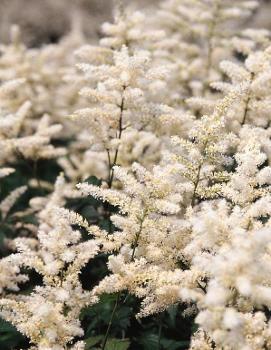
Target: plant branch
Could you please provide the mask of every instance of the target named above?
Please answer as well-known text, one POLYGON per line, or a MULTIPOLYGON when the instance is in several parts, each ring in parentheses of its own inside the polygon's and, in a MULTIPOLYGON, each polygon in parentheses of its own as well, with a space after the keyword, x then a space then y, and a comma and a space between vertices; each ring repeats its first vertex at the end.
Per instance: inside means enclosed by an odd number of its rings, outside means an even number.
MULTIPOLYGON (((108 155, 109 167, 109 176, 108 185, 110 189, 112 186, 113 181, 114 177, 114 167, 117 163, 118 156, 119 152, 119 148, 120 146, 118 143, 114 156, 112 164, 111 161, 109 150, 107 150, 108 155)), ((123 92, 122 99, 120 107, 120 115, 118 128, 118 132, 117 139, 120 140, 121 140, 122 133, 124 129, 123 128, 123 114, 125 109, 125 105, 124 92, 126 88, 126 86, 123 87, 123 92)))
MULTIPOLYGON (((106 332, 105 337, 104 337, 101 350, 104 350, 110 333, 114 318, 118 307, 120 303, 120 292, 117 293, 117 298, 113 309, 111 315, 110 319, 106 332)), ((140 227, 137 233, 136 234, 135 239, 133 245, 133 249, 130 261, 130 263, 134 261, 135 252, 136 248, 138 245, 139 238, 142 231, 143 225, 146 215, 146 211, 145 210, 142 218, 140 221, 140 227)), ((124 303, 126 302, 128 295, 128 293, 123 302, 124 303)))

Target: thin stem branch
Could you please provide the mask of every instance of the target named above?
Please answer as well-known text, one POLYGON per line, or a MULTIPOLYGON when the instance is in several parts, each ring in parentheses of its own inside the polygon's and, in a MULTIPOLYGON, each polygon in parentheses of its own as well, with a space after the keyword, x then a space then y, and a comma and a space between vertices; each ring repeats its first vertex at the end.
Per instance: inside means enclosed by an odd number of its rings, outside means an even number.
MULTIPOLYGON (((242 127, 245 124, 248 116, 248 114, 250 107, 251 98, 252 98, 250 94, 249 95, 246 101, 244 112, 243 119, 241 123, 242 127)), ((251 74, 250 84, 252 84, 252 83, 254 79, 255 75, 256 74, 252 73, 251 74)))
POLYGON ((119 304, 120 298, 120 293, 118 293, 117 296, 112 313, 111 314, 110 320, 106 331, 105 337, 104 337, 102 345, 101 350, 104 350, 107 343, 110 332, 113 322, 115 315, 116 312, 119 304))
MULTIPOLYGON (((118 156, 119 152, 119 149, 120 145, 117 145, 113 159, 113 162, 111 162, 111 160, 109 150, 107 150, 108 155, 109 167, 110 177, 109 175, 108 185, 110 189, 112 186, 113 181, 114 177, 114 167, 117 163, 118 156)), ((125 103, 124 92, 126 88, 126 86, 123 87, 123 92, 122 99, 120 107, 120 114, 118 130, 117 139, 120 140, 121 140, 123 130, 123 115, 125 108, 125 103)))
MULTIPOLYGON (((120 303, 120 292, 117 293, 117 298, 113 309, 111 315, 110 319, 102 345, 101 350, 104 350, 109 336, 114 318, 118 307, 120 303)), ((143 225, 146 215, 146 211, 144 211, 142 219, 140 221, 140 226, 138 231, 136 234, 135 239, 133 243, 133 249, 132 254, 130 259, 130 263, 134 261, 135 252, 136 248, 138 245, 139 238, 142 231, 143 225)), ((128 294, 124 300, 124 304, 126 301, 128 296, 128 294)))
POLYGON ((38 173, 38 159, 35 159, 34 162, 33 169, 34 177, 37 183, 38 188, 42 193, 43 191, 40 180, 38 173))
POLYGON ((196 198, 196 194, 200 179, 201 167, 202 169, 202 165, 201 163, 198 169, 196 180, 194 184, 194 189, 191 202, 191 206, 194 207, 196 198))
MULTIPOLYGON (((200 163, 198 169, 197 173, 196 180, 194 183, 194 188, 191 203, 192 208, 195 204, 197 194, 197 190, 200 182, 200 178, 201 172, 204 162, 204 158, 203 158, 200 163)), ((207 153, 206 152, 206 148, 208 144, 208 140, 206 140, 203 144, 203 148, 201 152, 203 154, 207 153)))
POLYGON ((160 314, 159 321, 158 336, 158 344, 157 349, 160 350, 161 346, 161 338, 162 334, 163 322, 163 314, 164 313, 160 314))
POLYGON ((133 245, 133 249, 131 257, 130 262, 133 262, 134 260, 135 255, 135 251, 138 245, 138 240, 139 242, 140 235, 142 231, 143 225, 146 215, 146 211, 145 210, 142 218, 140 221, 140 226, 138 231, 135 237, 135 239, 133 245))
POLYGON ((246 101, 245 109, 244 112, 243 119, 241 123, 242 127, 246 122, 247 116, 248 116, 249 106, 251 98, 250 96, 249 96, 246 101))
POLYGON ((111 174, 111 158, 109 149, 108 148, 106 149, 108 160, 108 183, 109 185, 111 174))
POLYGON ((213 63, 213 40, 214 38, 217 25, 217 21, 218 15, 220 8, 220 1, 215 1, 213 11, 213 17, 211 22, 209 26, 208 38, 206 39, 208 40, 207 45, 207 49, 206 68, 206 73, 207 79, 204 84, 206 89, 209 87, 210 73, 213 63))

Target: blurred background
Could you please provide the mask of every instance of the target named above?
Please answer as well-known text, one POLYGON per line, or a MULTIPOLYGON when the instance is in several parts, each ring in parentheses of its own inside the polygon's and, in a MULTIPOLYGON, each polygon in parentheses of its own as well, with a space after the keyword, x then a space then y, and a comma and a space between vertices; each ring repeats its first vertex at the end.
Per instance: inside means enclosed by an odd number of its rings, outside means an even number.
MULTIPOLYGON (((71 20, 72 16, 77 15, 81 16, 83 20, 83 28, 86 35, 91 39, 97 38, 100 34, 100 24, 104 21, 112 19, 113 0, 0 0, 0 40, 7 43, 9 36, 9 29, 11 24, 19 24, 22 30, 24 42, 31 47, 39 46, 44 43, 52 43, 56 42, 65 34, 69 31, 71 24, 71 20)), ((271 28, 271 0, 261 0, 261 5, 259 10, 253 19, 253 23, 249 23, 250 26, 255 26, 262 28, 271 28)), ((124 0, 125 4, 134 6, 137 8, 152 6, 157 7, 160 0, 124 0)))

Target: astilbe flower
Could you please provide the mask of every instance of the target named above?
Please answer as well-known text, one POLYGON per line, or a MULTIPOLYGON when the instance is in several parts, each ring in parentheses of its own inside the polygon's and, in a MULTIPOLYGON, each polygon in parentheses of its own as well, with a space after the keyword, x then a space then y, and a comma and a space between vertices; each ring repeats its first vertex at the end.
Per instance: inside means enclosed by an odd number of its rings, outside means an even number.
MULTIPOLYGON (((224 94, 227 94, 238 85, 242 84, 247 86, 238 102, 232 105, 228 115, 228 128, 238 134, 240 127, 246 124, 251 124, 265 128, 269 127, 269 121, 270 87, 268 84, 270 73, 270 45, 266 49, 254 51, 249 54, 245 60, 244 64, 234 62, 229 60, 220 62, 220 69, 227 78, 226 81, 220 81, 211 83, 212 88, 224 94)), ((201 98, 191 98, 187 100, 190 107, 204 112, 212 111, 215 105, 218 94, 209 97, 201 98)))
POLYGON ((45 81, 41 76, 39 81, 32 81, 37 74, 32 72, 33 66, 31 62, 32 56, 24 46, 22 45, 17 37, 17 28, 14 28, 15 32, 12 45, 2 48, 3 53, 0 59, 0 76, 2 83, 0 89, 0 122, 1 126, 0 137, 0 143, 3 150, 1 157, 1 163, 7 162, 12 163, 18 158, 30 159, 35 161, 41 158, 54 158, 67 153, 62 147, 57 148, 52 145, 52 139, 61 132, 62 128, 61 124, 52 124, 49 116, 45 114, 46 108, 43 104, 43 110, 38 110, 36 104, 36 95, 41 96, 34 91, 40 90, 40 84, 46 85, 45 81), (42 112, 44 114, 41 118, 42 112))
POLYGON ((60 157, 57 161, 63 170, 66 176, 69 180, 69 184, 73 186, 77 184, 77 183, 86 179, 91 175, 99 178, 103 178, 107 176, 108 172, 107 156, 103 154, 97 152, 88 148, 89 144, 89 139, 86 134, 83 139, 77 140, 74 145, 71 145, 69 149, 69 157, 60 157))
MULTIPOLYGON (((241 126, 245 124, 251 124, 265 128, 269 126, 269 120, 270 88, 268 84, 270 73, 270 46, 264 50, 260 50, 250 53, 243 64, 227 61, 222 61, 220 64, 220 68, 224 75, 230 78, 228 82, 215 82, 211 84, 211 86, 224 94, 227 94, 239 84, 246 84, 247 87, 238 103, 232 105, 228 118, 229 118, 228 123, 230 128, 237 133, 241 126)), ((189 99, 190 106, 199 107, 203 110, 208 110, 212 109, 215 103, 215 99, 211 100, 205 99, 205 101, 196 99, 189 99)))
POLYGON ((235 99, 242 93, 243 87, 239 86, 216 105, 213 114, 204 116, 200 119, 195 121, 193 126, 189 133, 189 139, 182 139, 177 136, 173 138, 173 143, 178 147, 175 154, 172 155, 173 160, 175 160, 175 166, 172 167, 172 171, 181 175, 181 184, 184 190, 191 199, 191 204, 193 207, 197 199, 215 198, 220 195, 222 183, 228 180, 228 173, 223 168, 231 161, 227 156, 227 152, 230 142, 234 141, 234 137, 226 132, 225 125, 225 116, 235 99))
MULTIPOLYGON (((0 69, 0 144, 2 152, 0 158, 0 177, 11 174, 18 158, 34 161, 55 158, 66 173, 59 176, 52 191, 52 183, 39 181, 50 194, 32 198, 28 212, 38 221, 37 226, 32 225, 30 237, 20 237, 6 243, 16 252, 0 260, 0 315, 30 339, 33 350, 84 350, 84 341, 74 342, 84 334, 78 317, 82 309, 98 301, 98 297, 105 293, 117 293, 117 303, 121 302, 122 292, 134 295, 142 301, 137 318, 162 312, 173 305, 181 304, 185 314, 194 317, 199 328, 192 336, 190 350, 228 349, 258 350, 270 348, 270 219, 271 209, 270 186, 271 182, 270 99, 270 47, 268 31, 248 29, 241 32, 238 25, 231 30, 229 23, 249 17, 257 6, 257 1, 207 0, 166 0, 155 14, 119 9, 112 24, 106 23, 102 28, 104 35, 99 46, 83 45, 84 38, 76 23, 71 34, 58 44, 30 50, 22 44, 18 29, 13 27, 11 44, 1 46, 0 69), (92 225, 82 216, 65 208, 67 198, 81 198, 89 195, 106 203, 97 214, 111 220, 108 231, 92 225), (79 279, 82 268, 99 252, 105 253, 109 272, 92 291, 84 290, 79 279), (43 285, 35 286, 29 295, 19 293, 20 284, 27 282, 28 276, 21 268, 33 269, 42 276, 43 285), (91 174, 102 179, 99 187, 84 182, 91 174), (70 52, 81 45, 75 54, 80 72, 75 70, 70 52), (54 139, 65 141, 66 147, 54 147, 54 139), (59 126, 60 115, 71 114, 73 123, 66 117, 59 126), (107 211, 109 204, 115 207, 116 215, 107 211), (83 240, 82 231, 89 233, 89 239, 83 240), (244 56, 243 62, 235 55, 236 51, 244 56)), ((13 204, 27 188, 18 187, 0 203, 1 219, 4 223, 13 213, 13 204)), ((15 229, 25 223, 16 221, 15 229)))
POLYGON ((157 43, 159 41, 165 37, 165 32, 161 29, 156 30, 152 27, 147 25, 147 14, 142 11, 135 10, 132 8, 124 8, 122 2, 119 2, 114 15, 114 23, 105 22, 101 28, 104 37, 100 41, 100 46, 119 50, 124 45, 128 47, 131 52, 134 52, 135 50, 144 48, 150 51, 154 51, 157 43))
POLYGON ((194 334, 192 340, 191 338, 190 349, 193 350, 212 350, 213 348, 213 343, 209 337, 207 336, 205 332, 200 329, 196 332, 194 334))
POLYGON ((203 266, 211 277, 208 286, 206 295, 199 297, 198 304, 201 310, 196 320, 219 346, 228 346, 231 348, 247 348, 256 349, 270 346, 270 326, 265 314, 266 309, 270 308, 270 282, 267 277, 269 273, 270 266, 269 237, 269 229, 267 227, 262 229, 247 231, 237 226, 232 228, 229 241, 225 244, 213 255, 203 254, 202 258, 199 258, 194 262, 203 266))
POLYGON ((17 254, 12 254, 7 257, 1 259, 0 262, 0 294, 2 298, 7 292, 17 292, 20 290, 19 285, 28 281, 28 277, 27 275, 20 272, 20 266, 18 263, 20 262, 20 258, 17 254))
MULTIPOLYGON (((75 336, 83 336, 83 331, 80 326, 79 315, 82 308, 96 302, 96 298, 91 296, 91 292, 83 290, 78 276, 83 266, 98 253, 98 245, 92 240, 82 241, 80 231, 72 229, 67 219, 58 208, 59 196, 55 193, 46 208, 46 216, 40 215, 40 222, 38 231, 37 240, 21 238, 15 239, 19 252, 16 256, 19 265, 36 270, 43 278, 43 285, 35 287, 30 295, 25 296, 8 294, 0 300, 2 317, 15 325, 19 331, 28 336, 34 345, 33 349, 65 349, 75 336)), ((59 177, 56 192, 63 182, 60 177, 59 177)), ((13 284, 6 286, 11 288, 13 284)), ((83 347, 79 343, 77 347, 83 347)), ((23 282, 22 278, 17 280, 23 282)))
POLYGON ((240 54, 246 57, 255 51, 260 48, 264 49, 270 45, 270 31, 267 29, 263 29, 249 28, 241 31, 238 36, 233 37, 232 40, 232 44, 235 51, 240 54))
MULTIPOLYGON (((57 178, 53 187, 49 189, 50 193, 46 196, 35 197, 31 199, 29 203, 32 211, 35 215, 38 220, 47 230, 55 228, 54 227, 55 211, 51 209, 56 207, 59 213, 64 207, 68 198, 76 198, 81 196, 75 188, 74 190, 73 184, 68 183, 65 180, 63 173, 57 178)), ((72 225, 76 225, 78 223, 69 223, 72 225)), ((64 218, 68 219, 67 217, 64 218)))
POLYGON ((102 199, 119 208, 121 215, 112 215, 111 219, 114 225, 118 230, 109 235, 99 230, 93 231, 98 241, 103 245, 103 249, 108 252, 116 252, 118 255, 110 255, 108 265, 113 274, 104 279, 94 290, 99 294, 106 292, 118 292, 126 289, 130 292, 140 297, 146 297, 151 291, 152 286, 147 284, 154 276, 174 268, 177 264, 183 243, 182 238, 182 228, 185 224, 175 218, 180 208, 178 204, 181 196, 170 179, 170 175, 158 168, 154 168, 152 173, 141 166, 135 163, 132 167, 133 174, 121 168, 115 166, 114 171, 116 179, 120 180, 123 186, 123 190, 104 189, 84 183, 77 186, 84 195, 90 195, 102 199), (180 232, 180 238, 176 237, 180 232))
POLYGON ((74 59, 70 52, 84 43, 84 38, 75 24, 71 32, 56 45, 48 45, 40 48, 30 49, 23 44, 18 26, 13 26, 11 30, 11 44, 1 46, 0 71, 1 85, 0 90, 1 130, 0 143, 5 152, 0 155, 4 162, 10 162, 19 158, 24 158, 27 162, 30 160, 35 162, 40 159, 48 159, 62 157, 67 153, 64 147, 53 147, 54 139, 71 137, 74 133, 74 129, 68 125, 69 121, 63 122, 63 116, 76 106, 80 99, 77 93, 78 85, 69 83, 68 87, 64 78, 73 69, 74 59))
POLYGON ((162 104, 153 102, 149 97, 149 88, 148 84, 156 80, 163 80, 164 76, 163 68, 153 69, 148 54, 144 51, 138 51, 132 55, 128 52, 128 47, 124 46, 119 50, 103 49, 100 55, 100 48, 96 49, 92 47, 82 49, 78 54, 91 60, 99 60, 96 64, 83 63, 79 64, 79 68, 85 72, 85 76, 88 86, 81 89, 80 94, 88 98, 91 103, 89 107, 77 111, 71 116, 75 121, 82 124, 89 130, 88 136, 90 149, 101 152, 101 161, 107 163, 110 170, 108 177, 111 184, 112 180, 112 167, 118 163, 118 156, 123 149, 122 158, 127 157, 125 154, 122 140, 128 132, 134 132, 135 137, 139 140, 145 136, 147 132, 158 134, 167 132, 167 124, 176 126, 183 131, 186 127, 182 125, 181 121, 177 121, 178 117, 173 109, 162 104))
POLYGON ((270 265, 269 239, 270 217, 270 166, 262 166, 266 158, 255 138, 250 138, 235 155, 238 165, 229 182, 223 186, 222 190, 225 196, 231 199, 232 204, 220 201, 201 204, 203 210, 197 210, 196 215, 191 215, 192 233, 192 240, 184 250, 184 256, 191 259, 193 268, 201 268, 205 273, 204 281, 200 284, 205 292, 194 289, 189 291, 185 288, 180 288, 181 297, 196 301, 200 312, 195 321, 200 325, 207 335, 199 340, 197 333, 191 344, 191 349, 197 349, 198 343, 211 340, 216 342, 218 348, 226 346, 230 349, 256 349, 270 347, 270 338, 269 321, 266 315, 266 311, 269 307, 269 297, 270 291, 268 277, 270 265), (218 214, 220 221, 216 220, 218 214))
POLYGON ((66 154, 66 150, 62 147, 54 147, 51 143, 52 138, 56 136, 61 131, 62 127, 60 124, 50 125, 48 115, 44 115, 40 120, 36 130, 33 134, 27 135, 22 135, 20 127, 22 119, 24 119, 28 112, 31 106, 27 101, 17 112, 15 115, 4 115, 0 117, 3 126, 2 133, 0 136, 0 143, 4 151, 1 155, 1 163, 10 162, 15 162, 17 158, 29 159, 35 161, 42 159, 48 159, 62 156, 66 154))
MULTIPOLYGON (((1 296, 7 292, 7 291, 11 291, 15 292, 19 291, 19 284, 26 282, 28 280, 28 276, 24 274, 20 273, 20 268, 18 264, 20 260, 16 254, 12 254, 4 258, 0 259, 0 294, 1 296)), ((0 202, 0 206, 1 224, 5 222, 10 211, 16 202, 20 197, 27 189, 26 185, 15 189, 5 198, 0 202)), ((1 179, 9 175, 16 170, 12 168, 0 168, 0 179, 1 179)))
POLYGON ((1 45, 0 50, 1 54, 0 61, 0 74, 1 82, 8 87, 14 81, 18 81, 22 83, 23 88, 17 89, 13 96, 13 101, 1 101, 1 105, 7 106, 10 112, 15 112, 26 100, 31 101, 32 105, 31 112, 31 120, 26 120, 24 128, 29 130, 33 130, 40 117, 45 114, 50 114, 54 122, 63 122, 63 114, 68 108, 72 108, 69 99, 71 93, 75 96, 74 90, 70 84, 69 90, 64 87, 63 79, 69 67, 74 64, 73 55, 68 54, 83 44, 84 40, 80 33, 74 29, 56 45, 49 45, 39 48, 28 48, 24 45, 19 26, 13 26, 11 29, 11 42, 6 45, 1 45))
MULTIPOLYGON (((159 11, 155 15, 153 22, 159 28, 161 28, 161 24, 166 33, 165 39, 158 42, 157 56, 161 62, 167 62, 173 70, 171 85, 172 94, 171 99, 174 103, 183 104, 185 98, 193 96, 201 96, 208 93, 208 86, 211 81, 217 80, 220 75, 218 68, 219 62, 223 59, 232 57, 235 47, 232 42, 232 38, 234 34, 237 41, 238 37, 238 27, 232 23, 250 16, 252 11, 258 6, 258 1, 237 1, 230 0, 224 1, 218 0, 204 1, 168 0, 161 3, 159 11)), ((240 37, 239 46, 242 40, 240 37)))
MULTIPOLYGON (((4 258, 0 261, 2 264, 2 272, 1 277, 3 281, 2 291, 6 282, 11 286, 16 286, 20 278, 20 271, 19 266, 16 262, 13 266, 12 260, 16 260, 18 262, 14 256, 6 256, 5 249, 9 253, 15 249, 13 240, 9 237, 11 232, 11 236, 15 237, 20 231, 25 229, 30 232, 36 232, 35 225, 24 222, 24 218, 32 212, 27 208, 20 208, 20 204, 22 204, 24 195, 28 190, 27 186, 23 185, 10 190, 5 196, 1 196, 0 205, 0 221, 2 240, 3 253, 4 258)), ((0 171, 0 179, 13 173, 15 173, 15 169, 11 168, 2 168, 0 171)), ((22 280, 23 281, 26 276, 21 274, 22 280)), ((1 190, 4 186, 1 182, 1 190)))
MULTIPOLYGON (((205 286, 200 283, 208 276, 207 272, 192 264, 187 272, 175 268, 177 262, 182 259, 182 249, 190 262, 189 249, 184 249, 184 242, 179 255, 175 255, 168 266, 163 265, 155 256, 160 251, 152 245, 150 257, 148 250, 138 248, 137 243, 140 248, 140 242, 130 243, 132 251, 130 256, 122 240, 118 241, 120 235, 122 239, 122 233, 118 231, 109 236, 97 229, 95 235, 103 244, 105 250, 119 250, 121 254, 109 257, 109 267, 114 274, 107 278, 96 288, 97 292, 114 292, 126 289, 144 299, 140 316, 160 311, 179 300, 188 301, 193 296, 202 297, 205 286), (179 294, 179 285, 188 286, 179 294), (190 296, 184 291, 190 289, 190 296), (136 254, 137 250, 141 253, 137 258, 136 254), (125 277, 120 279, 122 273, 125 277), (172 270, 170 274, 169 265, 172 270)), ((223 184, 231 178, 230 173, 224 171, 225 166, 231 165, 226 155, 230 142, 234 141, 234 145, 238 145, 238 139, 227 133, 225 126, 225 117, 237 98, 244 95, 248 88, 248 81, 239 81, 238 84, 234 84, 234 88, 228 89, 229 95, 216 106, 213 113, 194 122, 189 134, 190 140, 175 137, 175 143, 183 147, 179 155, 174 158, 181 164, 172 166, 174 175, 179 171, 182 175, 182 179, 178 189, 182 195, 189 191, 192 206, 196 205, 196 199, 204 200, 222 196, 226 193, 223 184), (220 140, 222 134, 225 138, 222 142, 220 140), (189 179, 188 185, 183 179, 189 179)), ((129 202, 129 209, 133 211, 132 202, 114 190, 99 189, 84 184, 79 187, 83 193, 94 195, 120 207, 122 211, 127 214, 125 207, 125 202, 129 202)), ((214 252, 227 240, 227 236, 223 237, 226 231, 222 230, 220 238, 211 242, 207 248, 214 252), (213 244, 217 244, 215 251, 213 244)), ((113 223, 125 233, 125 238, 129 240, 129 235, 124 230, 127 218, 112 217, 113 223)), ((168 237, 170 230, 175 235, 172 225, 166 229, 168 237)), ((119 177, 119 168, 114 168, 114 176, 119 177)), ((188 234, 190 224, 184 225, 184 231, 188 234)), ((165 236, 162 241, 171 251, 172 247, 169 247, 165 236)), ((129 186, 136 188, 135 184, 130 177, 129 186)), ((127 180, 122 175, 122 181, 128 183, 128 174, 126 173, 127 180)), ((193 213, 190 221, 193 228, 193 213)), ((193 246, 193 235, 192 241, 188 248, 193 246)), ((227 187, 230 188, 233 178, 227 187)), ((179 229, 182 221, 178 221, 179 229)), ((236 155, 236 160, 240 156, 236 155)), ((184 199, 180 197, 180 202, 184 199)), ((175 220, 170 220, 172 224, 175 220)), ((132 225, 128 225, 130 230, 132 225)))
MULTIPOLYGON (((197 215, 201 215, 201 203, 194 213, 192 207, 202 201, 223 196, 224 185, 230 178, 230 174, 224 170, 225 165, 233 163, 227 155, 227 150, 232 137, 225 132, 224 117, 233 102, 242 92, 242 87, 230 94, 216 106, 214 113, 195 122, 190 134, 191 139, 187 140, 174 137, 174 143, 184 148, 172 157, 178 162, 168 166, 169 173, 176 175, 174 179, 182 196, 180 204, 183 209, 182 219, 177 222, 179 226, 178 235, 181 234, 183 246, 179 246, 180 252, 175 261, 175 269, 170 270, 153 270, 149 278, 148 285, 152 286, 152 292, 148 291, 143 303, 144 307, 140 315, 146 315, 160 311, 172 304, 179 302, 188 302, 193 295, 201 295, 204 287, 207 272, 198 265, 193 265, 189 252, 196 252, 202 248, 212 251, 215 245, 227 241, 226 229, 221 231, 219 236, 213 225, 212 230, 213 236, 200 236, 200 240, 197 242, 198 235, 193 235, 193 226, 197 215), (179 285, 184 291, 188 288, 188 292, 179 293, 179 285), (223 134, 225 139, 220 140, 223 134)), ((207 235, 212 227, 207 226, 207 235)), ((206 212, 212 216, 208 207, 206 212)), ((218 210, 213 211, 214 218, 218 210)), ((167 242, 166 237, 162 242, 167 242)), ((203 223, 199 223, 199 229, 203 223)), ((176 234, 173 229, 172 234, 176 234)))
POLYGON ((60 159, 60 164, 70 173, 76 174, 78 181, 83 179, 92 172, 96 176, 104 178, 108 177, 108 168, 112 169, 115 163, 129 167, 135 161, 149 168, 160 158, 162 145, 158 136, 174 133, 182 135, 188 131, 191 117, 160 103, 166 89, 165 82, 166 71, 160 64, 156 67, 150 57, 153 57, 152 50, 147 44, 143 49, 143 42, 156 39, 163 34, 159 31, 148 33, 146 38, 140 28, 144 25, 145 30, 146 24, 144 16, 138 12, 132 13, 120 9, 116 14, 114 24, 104 24, 103 29, 105 37, 101 39, 99 47, 85 45, 75 52, 80 62, 78 66, 83 72, 84 78, 76 74, 71 74, 69 80, 78 81, 78 86, 81 86, 80 97, 86 100, 82 104, 88 107, 77 111, 73 115, 77 128, 79 118, 83 123, 83 129, 78 134, 77 139, 70 148, 73 160, 71 163, 65 159, 60 159), (93 129, 88 128, 84 128, 86 124, 93 129), (80 167, 84 173, 80 175, 80 167))
POLYGON ((223 189, 224 196, 240 206, 250 206, 258 199, 266 195, 270 192, 270 167, 263 167, 259 172, 259 168, 266 161, 266 157, 265 153, 261 152, 261 145, 260 145, 252 141, 246 144, 244 148, 234 155, 237 163, 236 171, 231 176, 231 180, 223 189))
POLYGON ((10 210, 14 205, 17 200, 26 192, 27 188, 26 186, 21 186, 12 191, 7 197, 0 202, 0 206, 1 218, 2 221, 5 220, 10 210))

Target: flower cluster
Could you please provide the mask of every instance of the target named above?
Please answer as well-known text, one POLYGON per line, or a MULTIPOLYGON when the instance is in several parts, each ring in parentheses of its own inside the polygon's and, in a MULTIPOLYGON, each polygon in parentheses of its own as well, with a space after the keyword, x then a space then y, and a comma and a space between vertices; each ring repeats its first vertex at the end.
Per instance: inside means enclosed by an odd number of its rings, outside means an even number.
MULTIPOLYGON (((0 227, 4 234, 0 251, 0 316, 28 338, 32 350, 85 350, 84 330, 97 337, 95 345, 105 350, 117 310, 130 296, 138 304, 134 310, 135 322, 147 316, 155 317, 177 306, 182 310, 182 317, 190 318, 198 327, 190 330, 189 349, 263 350, 271 348, 271 194, 271 122, 271 44, 269 30, 245 28, 245 19, 251 18, 260 4, 256 1, 210 0, 167 0, 161 2, 156 11, 127 9, 119 1, 113 23, 102 24, 103 36, 96 45, 88 44, 76 19, 70 34, 56 44, 30 49, 23 44, 18 27, 11 28, 11 43, 0 46, 0 182, 0 227), (91 309, 107 294, 116 295, 116 301, 104 335, 82 323, 82 310, 91 309), (102 260, 104 273, 93 284, 90 265, 102 260), (33 270, 39 277, 38 283, 33 277, 33 270)), ((164 332, 160 326, 159 337, 164 332)))

